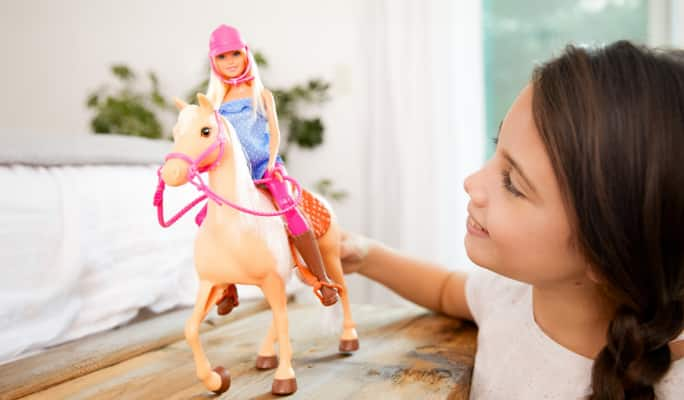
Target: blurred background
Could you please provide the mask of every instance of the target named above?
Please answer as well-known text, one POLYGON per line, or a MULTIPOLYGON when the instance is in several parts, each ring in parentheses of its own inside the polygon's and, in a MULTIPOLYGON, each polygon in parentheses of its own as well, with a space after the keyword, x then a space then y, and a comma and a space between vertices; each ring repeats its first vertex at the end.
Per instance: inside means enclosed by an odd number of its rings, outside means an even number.
MULTIPOLYGON (((23 137, 61 139, 99 130, 148 136, 168 137, 176 115, 167 108, 171 96, 188 97, 208 76, 207 51, 209 33, 222 22, 239 28, 250 47, 261 55, 263 83, 279 95, 279 106, 284 108, 284 132, 291 135, 287 163, 290 173, 306 185, 328 192, 344 229, 374 237, 409 254, 460 269, 473 268, 463 250, 467 198, 462 188, 463 179, 482 164, 493 150, 491 139, 514 98, 530 77, 533 66, 559 53, 568 42, 593 45, 624 39, 656 46, 680 46, 684 41, 684 7, 676 0, 487 0, 477 1, 415 0, 276 1, 86 0, 27 0, 0 4, 0 42, 2 46, 0 113, 0 134, 6 147, 23 137), (115 123, 109 113, 120 113, 115 104, 106 105, 107 98, 135 100, 130 112, 138 116, 132 123, 115 123)), ((350 277, 354 302, 399 302, 383 288, 357 277, 350 277)), ((147 201, 139 204, 154 225, 154 213, 147 201)), ((126 197, 127 188, 118 189, 126 197)))

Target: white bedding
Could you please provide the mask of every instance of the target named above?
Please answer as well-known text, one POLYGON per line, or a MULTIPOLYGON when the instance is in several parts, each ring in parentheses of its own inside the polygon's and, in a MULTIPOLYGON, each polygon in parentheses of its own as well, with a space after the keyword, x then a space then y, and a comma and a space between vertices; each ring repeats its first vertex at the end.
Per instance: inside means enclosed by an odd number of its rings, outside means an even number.
POLYGON ((35 133, 0 132, 0 165, 9 165, 55 166, 72 165, 138 165, 155 164, 163 161, 163 156, 170 150, 171 142, 164 140, 155 140, 143 138, 110 134, 105 135, 97 134, 52 135, 44 132, 35 133))
MULTIPOLYGON (((0 241, 2 250, 0 258, 0 364, 50 346, 120 325, 136 316, 143 307, 159 312, 181 305, 193 305, 197 283, 192 260, 193 242, 196 231, 194 217, 199 206, 170 228, 160 228, 152 201, 157 182, 156 165, 136 165, 134 161, 123 165, 80 165, 88 160, 82 157, 78 165, 34 165, 30 162, 0 166, 0 241)), ((191 185, 178 188, 167 188, 165 203, 167 218, 199 195, 191 185)), ((242 285, 239 289, 241 299, 260 296, 259 289, 242 285)), ((164 152, 153 157, 160 159, 170 150, 171 144, 162 142, 164 152)))

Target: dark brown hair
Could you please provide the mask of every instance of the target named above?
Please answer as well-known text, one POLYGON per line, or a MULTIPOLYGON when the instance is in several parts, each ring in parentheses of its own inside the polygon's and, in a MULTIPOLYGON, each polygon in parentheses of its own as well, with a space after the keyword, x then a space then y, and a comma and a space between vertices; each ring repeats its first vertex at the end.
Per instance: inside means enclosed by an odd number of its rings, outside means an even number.
POLYGON ((684 74, 684 58, 680 52, 649 49, 621 41, 604 47, 589 49, 569 45, 562 55, 538 67, 533 74, 533 114, 563 193, 575 233, 576 242, 616 305, 616 310, 607 332, 607 343, 595 360, 592 373, 593 399, 655 399, 653 386, 665 375, 671 364, 669 344, 684 328, 684 74))

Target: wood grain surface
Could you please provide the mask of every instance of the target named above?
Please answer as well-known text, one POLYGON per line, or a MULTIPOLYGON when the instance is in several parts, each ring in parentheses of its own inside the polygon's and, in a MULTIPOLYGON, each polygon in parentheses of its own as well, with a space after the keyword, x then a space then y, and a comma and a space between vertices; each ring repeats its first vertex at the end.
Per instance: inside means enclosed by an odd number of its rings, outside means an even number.
MULTIPOLYGON (((288 398, 297 399, 467 399, 476 345, 476 329, 474 325, 431 313, 418 307, 359 305, 352 308, 360 338, 361 349, 350 356, 337 353, 338 337, 329 321, 336 317, 318 305, 290 305, 289 310, 290 331, 294 353, 293 362, 300 390, 288 398)), ((213 366, 225 366, 232 374, 232 385, 228 392, 216 397, 197 380, 191 351, 183 339, 75 378, 30 395, 24 399, 202 399, 274 399, 270 392, 274 371, 258 371, 254 366, 256 351, 271 319, 271 311, 263 311, 206 329, 201 336, 204 348, 213 366)))
MULTIPOLYGON (((42 353, 0 366, 0 400, 12 400, 109 366, 184 339, 184 324, 190 313, 190 309, 180 309, 152 317, 109 331, 93 335, 55 347, 42 353)), ((215 314, 203 322, 201 329, 204 331, 256 313, 268 309, 268 304, 262 300, 245 301, 227 317, 219 317, 215 314)))

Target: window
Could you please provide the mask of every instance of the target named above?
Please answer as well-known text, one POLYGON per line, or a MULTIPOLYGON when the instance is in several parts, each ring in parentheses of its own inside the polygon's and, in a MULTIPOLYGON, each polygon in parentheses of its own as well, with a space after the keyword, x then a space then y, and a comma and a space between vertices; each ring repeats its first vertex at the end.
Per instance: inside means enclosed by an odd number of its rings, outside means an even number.
MULTIPOLYGON (((660 0, 552 0, 541 2, 534 0, 483 0, 483 23, 486 133, 489 139, 495 137, 500 122, 520 90, 525 86, 535 65, 559 54, 567 43, 584 44, 596 44, 607 43, 620 39, 626 39, 645 44, 653 37, 653 26, 649 27, 649 23, 667 25, 667 2, 660 0)), ((487 140, 487 158, 493 153, 494 145, 492 140, 487 140)))

